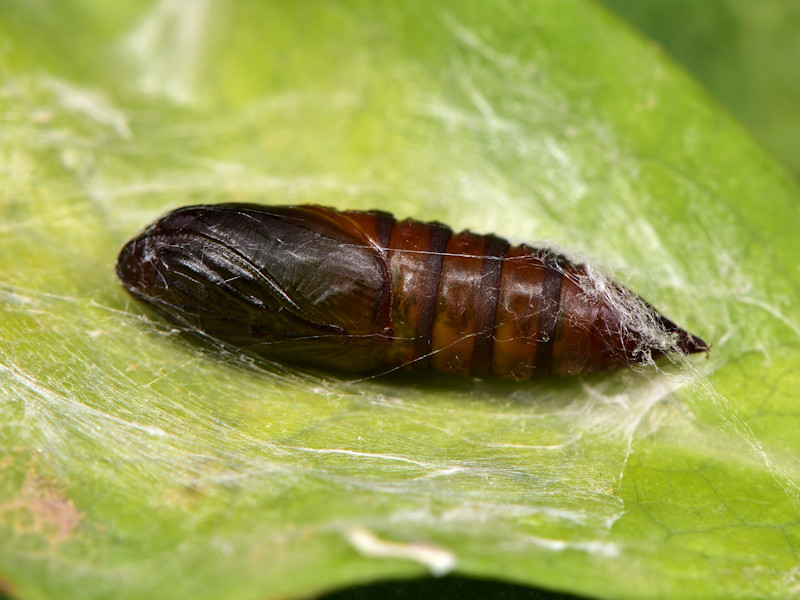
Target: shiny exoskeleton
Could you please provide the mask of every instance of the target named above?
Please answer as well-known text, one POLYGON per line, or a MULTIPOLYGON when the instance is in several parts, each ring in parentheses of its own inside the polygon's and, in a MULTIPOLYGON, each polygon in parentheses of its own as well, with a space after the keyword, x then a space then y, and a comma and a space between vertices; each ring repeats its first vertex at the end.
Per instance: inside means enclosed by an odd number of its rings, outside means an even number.
POLYGON ((591 276, 584 265, 575 265, 553 251, 512 244, 496 236, 453 231, 442 224, 396 219, 384 211, 344 212, 318 206, 264 206, 245 204, 189 206, 167 214, 122 248, 116 270, 127 291, 173 322, 276 360, 350 372, 372 372, 395 368, 430 369, 476 377, 491 375, 514 379, 612 370, 625 365, 646 363, 674 350, 686 354, 707 351, 706 343, 678 327, 621 285, 591 276))

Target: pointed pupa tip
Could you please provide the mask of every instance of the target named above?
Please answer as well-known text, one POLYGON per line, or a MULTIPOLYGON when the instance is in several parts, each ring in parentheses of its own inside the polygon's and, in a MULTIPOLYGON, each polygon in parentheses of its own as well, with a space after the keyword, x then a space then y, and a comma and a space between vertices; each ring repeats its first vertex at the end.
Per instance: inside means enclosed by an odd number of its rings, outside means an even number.
POLYGON ((677 334, 678 338, 674 348, 687 355, 704 352, 708 355, 710 347, 704 340, 684 330, 668 319, 662 316, 661 319, 661 324, 668 332, 677 334))
POLYGON ((679 339, 677 345, 678 349, 685 354, 693 354, 702 352, 709 353, 710 347, 704 340, 685 331, 681 330, 679 339))

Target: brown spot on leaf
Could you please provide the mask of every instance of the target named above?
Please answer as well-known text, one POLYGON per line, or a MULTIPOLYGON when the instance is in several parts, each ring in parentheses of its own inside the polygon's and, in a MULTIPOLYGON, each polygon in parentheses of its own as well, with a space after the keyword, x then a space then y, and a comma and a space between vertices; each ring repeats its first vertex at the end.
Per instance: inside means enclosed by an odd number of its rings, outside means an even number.
POLYGON ((62 484, 57 480, 40 475, 36 471, 35 465, 31 464, 17 496, 0 505, 0 514, 7 515, 10 524, 17 533, 38 534, 44 537, 51 549, 70 539, 74 531, 82 520, 83 515, 68 497, 62 484))
POLYGON ((10 597, 14 596, 16 591, 14 585, 6 578, 2 575, 0 575, 0 594, 10 597))

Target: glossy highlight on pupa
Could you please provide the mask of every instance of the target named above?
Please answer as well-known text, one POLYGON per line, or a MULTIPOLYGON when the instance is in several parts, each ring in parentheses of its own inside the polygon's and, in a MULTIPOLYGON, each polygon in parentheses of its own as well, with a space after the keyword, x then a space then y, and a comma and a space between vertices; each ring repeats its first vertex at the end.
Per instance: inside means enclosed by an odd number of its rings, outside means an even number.
POLYGON ((468 232, 455 233, 445 225, 408 219, 400 221, 383 211, 342 211, 314 205, 262 206, 251 203, 187 206, 166 214, 123 247, 117 260, 117 273, 127 292, 173 323, 278 361, 352 373, 376 373, 397 369, 427 369, 473 377, 495 376, 520 380, 543 376, 589 373, 647 364, 671 352, 690 354, 709 351, 706 343, 673 323, 632 292, 551 250, 511 244, 501 237, 468 232))

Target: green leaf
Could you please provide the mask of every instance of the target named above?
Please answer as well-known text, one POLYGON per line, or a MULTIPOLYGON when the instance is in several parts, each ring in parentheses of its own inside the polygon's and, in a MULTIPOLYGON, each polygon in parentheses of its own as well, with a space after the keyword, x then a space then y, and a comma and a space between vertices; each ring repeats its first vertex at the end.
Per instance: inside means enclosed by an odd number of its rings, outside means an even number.
POLYGON ((602 598, 786 598, 798 596, 799 410, 794 401, 800 377, 799 191, 794 181, 678 68, 595 5, 581 1, 483 2, 154 2, 146 6, 85 0, 79 3, 17 4, 3 6, 0 164, 0 587, 21 598, 274 598, 315 594, 369 580, 446 572, 508 580, 602 598), (427 377, 389 377, 360 381, 255 362, 236 353, 197 345, 143 313, 116 283, 112 268, 119 246, 164 211, 183 204, 232 200, 371 208, 557 246, 614 275, 682 325, 714 344, 710 357, 660 365, 660 369, 520 384, 427 377))
POLYGON ((660 44, 695 76, 718 100, 744 123, 796 176, 800 176, 800 79, 796 75, 796 66, 800 53, 800 5, 793 0, 708 0, 701 2, 690 0, 673 0, 669 2, 658 0, 601 0, 608 6, 660 44))

